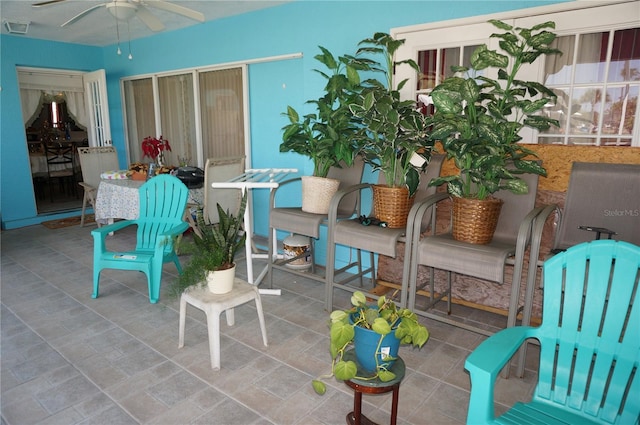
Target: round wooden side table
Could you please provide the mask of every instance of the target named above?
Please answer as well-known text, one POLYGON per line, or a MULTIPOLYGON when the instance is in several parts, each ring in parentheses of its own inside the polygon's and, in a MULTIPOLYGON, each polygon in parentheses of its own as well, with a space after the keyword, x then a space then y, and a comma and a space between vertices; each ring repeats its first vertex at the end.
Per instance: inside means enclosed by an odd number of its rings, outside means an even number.
MULTIPOLYGON (((364 416, 361 409, 362 399, 362 394, 382 394, 392 391, 392 402, 390 422, 391 425, 396 425, 399 394, 399 389, 401 382, 404 378, 406 369, 404 361, 398 356, 390 370, 395 374, 395 378, 387 382, 383 382, 377 378, 372 380, 356 379, 346 380, 345 383, 354 390, 354 410, 346 415, 347 424, 352 425, 377 425, 364 416)), ((345 355, 345 360, 351 360, 355 361, 355 353, 350 349, 345 355)), ((366 378, 369 374, 363 371, 358 366, 358 371, 357 376, 366 378)))

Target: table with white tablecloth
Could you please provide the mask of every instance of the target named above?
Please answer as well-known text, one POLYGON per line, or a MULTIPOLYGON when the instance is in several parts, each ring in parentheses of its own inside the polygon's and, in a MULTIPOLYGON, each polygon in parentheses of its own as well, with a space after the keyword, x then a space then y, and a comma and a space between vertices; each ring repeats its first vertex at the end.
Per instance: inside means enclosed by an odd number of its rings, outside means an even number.
MULTIPOLYGON (((146 182, 141 180, 121 179, 116 179, 112 180, 101 180, 99 185, 96 199, 94 212, 96 221, 103 223, 107 222, 111 222, 115 219, 123 219, 132 220, 138 218, 139 212, 139 188, 146 182)), ((203 205, 203 188, 189 189, 189 204, 203 205)))

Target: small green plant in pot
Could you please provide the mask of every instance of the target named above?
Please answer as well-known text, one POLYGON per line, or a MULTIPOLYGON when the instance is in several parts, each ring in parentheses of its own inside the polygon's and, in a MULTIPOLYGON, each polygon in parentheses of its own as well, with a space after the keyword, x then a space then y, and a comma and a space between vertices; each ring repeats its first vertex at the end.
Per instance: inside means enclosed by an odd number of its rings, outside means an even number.
POLYGON ((307 212, 326 214, 331 196, 337 191, 340 182, 334 179, 326 180, 330 167, 352 166, 357 152, 354 136, 357 128, 348 108, 351 97, 361 89, 359 74, 347 56, 341 56, 336 59, 332 53, 320 45, 321 54, 315 56, 330 72, 315 70, 327 80, 323 95, 316 100, 306 102, 315 105, 317 112, 302 116, 292 107, 288 105, 286 114, 290 122, 283 129, 282 142, 279 148, 280 152, 294 152, 308 157, 312 160, 314 167, 313 176, 303 176, 303 192, 308 190, 310 195, 303 194, 303 210, 307 212), (318 194, 326 192, 326 201, 317 200, 318 194), (320 188, 307 187, 316 183, 320 188), (329 186, 325 190, 322 186, 329 186))
POLYGON ((434 142, 428 135, 428 128, 424 115, 417 110, 416 102, 412 100, 401 100, 400 91, 406 83, 406 79, 393 86, 392 71, 396 66, 407 65, 418 71, 418 66, 414 60, 393 61, 393 56, 405 40, 397 40, 385 33, 375 33, 373 37, 362 40, 353 61, 361 72, 373 72, 382 74, 381 80, 372 78, 362 81, 363 88, 350 106, 351 113, 361 122, 361 128, 356 137, 361 152, 366 162, 384 175, 387 187, 404 191, 402 196, 395 191, 383 190, 380 186, 374 187, 374 210, 377 218, 388 223, 389 227, 399 228, 406 226, 406 218, 420 181, 420 174, 426 167, 430 159, 434 142), (393 212, 388 215, 381 210, 384 204, 375 200, 394 197, 405 204, 403 208, 391 207, 391 211, 406 210, 406 214, 394 218, 393 212))
POLYGON ((454 175, 442 176, 431 181, 430 185, 446 184, 448 192, 454 197, 454 211, 456 198, 488 200, 491 194, 504 189, 517 193, 528 193, 527 183, 520 177, 524 172, 546 176, 546 171, 535 158, 535 153, 518 143, 521 139, 520 132, 525 126, 544 131, 559 121, 538 114, 546 104, 555 102, 556 96, 553 91, 538 82, 517 80, 517 75, 523 65, 532 63, 541 56, 562 53, 548 46, 555 40, 555 34, 545 29, 555 27, 554 22, 547 22, 528 28, 515 28, 501 21, 491 20, 492 24, 504 32, 490 36, 499 39, 499 45, 504 53, 488 49, 486 45, 479 46, 471 56, 471 67, 451 67, 458 75, 447 79, 433 89, 431 97, 436 110, 429 122, 432 126, 431 137, 441 142, 448 159, 453 159, 460 172, 454 175), (478 73, 493 68, 497 79, 478 73))
POLYGON ((425 326, 419 323, 417 315, 408 309, 404 308, 398 308, 394 302, 384 296, 380 297, 374 305, 368 304, 365 296, 362 292, 358 291, 352 295, 351 300, 353 307, 347 310, 336 310, 331 313, 330 338, 330 352, 332 360, 332 373, 311 381, 314 389, 320 396, 326 392, 326 384, 319 379, 334 377, 341 380, 349 380, 355 378, 365 380, 372 380, 379 379, 385 383, 392 380, 396 377, 390 369, 397 355, 397 347, 401 344, 409 344, 421 348, 429 338, 429 333, 425 326), (373 350, 369 352, 359 351, 356 333, 360 330, 375 333, 377 341, 373 350), (358 363, 352 360, 345 359, 345 353, 353 346, 358 363), (397 339, 395 349, 386 350, 382 345, 394 344, 383 342, 389 338, 397 339), (365 376, 357 376, 359 369, 365 371, 365 376))
MULTIPOLYGON (((170 288, 171 295, 178 297, 187 289, 193 286, 204 286, 208 285, 208 278, 211 272, 221 272, 229 270, 233 274, 230 278, 232 284, 235 270, 235 256, 239 249, 244 246, 246 238, 242 225, 247 202, 246 192, 241 199, 239 211, 235 216, 217 204, 219 223, 210 223, 205 218, 202 210, 198 209, 196 222, 198 231, 193 233, 193 242, 180 245, 180 252, 191 255, 190 259, 183 269, 183 273, 176 279, 170 288)), ((212 289, 212 285, 209 286, 213 293, 223 293, 231 289, 224 284, 221 289, 212 289)))

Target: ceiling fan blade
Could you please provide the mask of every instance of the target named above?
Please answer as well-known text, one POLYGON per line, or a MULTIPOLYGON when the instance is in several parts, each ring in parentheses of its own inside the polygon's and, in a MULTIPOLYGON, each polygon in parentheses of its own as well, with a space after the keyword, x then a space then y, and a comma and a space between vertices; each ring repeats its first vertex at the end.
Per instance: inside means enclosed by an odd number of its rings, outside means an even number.
POLYGON ((146 25, 153 31, 156 32, 164 30, 165 27, 159 19, 155 16, 144 6, 141 3, 137 8, 136 16, 146 25))
POLYGON ((200 12, 162 0, 144 0, 144 4, 148 6, 154 7, 160 9, 170 12, 182 15, 186 17, 200 22, 204 22, 205 20, 204 14, 200 12))
POLYGON ((50 1, 46 1, 32 4, 32 7, 36 8, 62 2, 67 1, 65 0, 48 0, 50 1))
POLYGON ((105 7, 105 4, 98 4, 84 11, 73 17, 61 25, 61 27, 64 27, 70 24, 71 24, 95 10, 102 7, 105 7))

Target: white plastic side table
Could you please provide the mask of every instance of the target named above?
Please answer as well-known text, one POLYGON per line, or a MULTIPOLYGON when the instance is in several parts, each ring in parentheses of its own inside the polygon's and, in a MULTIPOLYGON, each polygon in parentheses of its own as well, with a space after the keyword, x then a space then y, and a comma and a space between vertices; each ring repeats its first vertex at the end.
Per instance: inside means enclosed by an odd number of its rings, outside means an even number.
POLYGON ((225 311, 228 326, 234 326, 234 307, 241 305, 250 301, 255 300, 264 346, 268 346, 265 324, 260 296, 257 286, 248 283, 236 277, 232 291, 226 294, 213 294, 205 287, 194 287, 185 291, 181 296, 180 301, 179 332, 179 348, 184 347, 184 337, 187 303, 201 310, 206 314, 208 330, 209 345, 212 369, 220 370, 220 314, 225 311))

